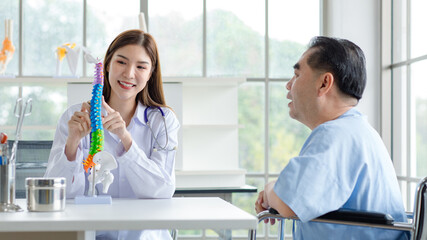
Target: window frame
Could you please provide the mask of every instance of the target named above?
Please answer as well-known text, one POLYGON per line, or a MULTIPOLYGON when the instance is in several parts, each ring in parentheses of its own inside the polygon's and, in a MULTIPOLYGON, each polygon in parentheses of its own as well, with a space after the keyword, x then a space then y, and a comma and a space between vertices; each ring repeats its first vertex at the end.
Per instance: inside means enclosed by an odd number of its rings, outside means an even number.
MULTIPOLYGON (((270 179, 279 177, 279 173, 271 173, 269 169, 270 157, 270 131, 269 127, 270 113, 270 83, 287 83, 291 78, 271 78, 269 72, 270 62, 269 45, 270 41, 269 32, 269 0, 263 0, 265 5, 265 23, 264 52, 265 56, 264 61, 264 77, 256 78, 247 78, 247 83, 263 83, 264 87, 264 111, 263 115, 264 121, 264 157, 263 161, 264 165, 264 171, 259 173, 247 172, 245 178, 262 181, 266 184, 270 179)), ((23 58, 25 49, 23 47, 23 6, 24 2, 23 0, 19 0, 19 47, 20 49, 18 59, 19 59, 18 74, 17 78, 20 83, 19 90, 19 97, 22 97, 22 89, 25 84, 26 78, 30 82, 35 79, 49 79, 53 77, 45 76, 23 76, 23 58)), ((202 78, 207 78, 207 33, 206 29, 207 23, 207 11, 206 4, 207 0, 203 0, 203 9, 202 52, 203 50, 202 57, 203 61, 202 66, 202 78)), ((319 0, 319 34, 323 36, 325 32, 324 21, 324 16, 323 12, 327 1, 319 0)), ((86 46, 87 36, 87 4, 88 0, 82 0, 83 8, 83 38, 82 43, 86 46)), ((150 27, 149 20, 149 7, 148 0, 140 0, 140 11, 145 14, 147 28, 148 32, 150 27)), ((269 226, 265 223, 264 230, 265 236, 260 236, 260 238, 270 239, 269 226)), ((88 70, 86 64, 83 64, 82 75, 83 73, 82 81, 86 78, 88 70)))
POLYGON ((400 185, 405 207, 409 212, 413 207, 414 195, 415 187, 421 178, 413 176, 416 169, 416 134, 414 98, 411 93, 411 68, 413 64, 427 60, 427 54, 416 57, 411 56, 411 17, 411 0, 402 1, 406 6, 406 13, 402 17, 398 12, 393 10, 398 9, 396 0, 381 0, 381 7, 382 14, 381 19, 381 65, 382 69, 381 74, 381 135, 392 157, 398 180, 400 185), (398 45, 394 40, 394 35, 401 35, 405 26, 406 30, 406 41, 404 45, 406 53, 402 60, 394 61, 395 48, 394 44, 398 45), (400 71, 402 68, 405 72, 399 76, 393 71, 400 71), (403 79, 399 77, 403 75, 403 79))

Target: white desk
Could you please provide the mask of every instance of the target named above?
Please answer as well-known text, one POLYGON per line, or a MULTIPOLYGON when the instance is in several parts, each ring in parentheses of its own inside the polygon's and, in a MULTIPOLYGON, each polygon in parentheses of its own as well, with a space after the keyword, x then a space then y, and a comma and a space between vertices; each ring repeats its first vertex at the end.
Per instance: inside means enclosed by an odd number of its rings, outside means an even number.
MULTIPOLYGON (((43 232, 55 232, 59 234, 66 232, 74 234, 74 239, 93 239, 95 230, 132 230, 155 229, 249 229, 249 239, 253 239, 253 232, 256 228, 258 222, 256 217, 219 198, 174 198, 170 199, 113 199, 113 205, 75 205, 73 201, 68 201, 64 212, 30 212, 26 211, 15 213, 0 213, 0 238, 4 238, 1 234, 8 234, 8 239, 15 234, 30 232, 35 240, 35 234, 43 232)), ((26 199, 18 199, 16 203, 26 210, 26 199)))
POLYGON ((232 194, 235 193, 257 193, 257 188, 253 186, 247 185, 243 185, 245 186, 237 187, 221 187, 199 188, 178 188, 175 190, 174 197, 219 197, 228 202, 232 203, 232 194))

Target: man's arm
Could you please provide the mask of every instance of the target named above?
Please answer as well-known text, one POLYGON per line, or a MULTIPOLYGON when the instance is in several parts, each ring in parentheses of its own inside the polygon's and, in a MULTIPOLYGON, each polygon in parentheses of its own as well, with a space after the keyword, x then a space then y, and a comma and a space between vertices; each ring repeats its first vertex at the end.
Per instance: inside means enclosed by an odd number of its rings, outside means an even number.
POLYGON ((264 190, 260 192, 257 200, 255 204, 255 209, 257 213, 266 210, 271 207, 277 210, 281 216, 286 217, 294 216, 296 215, 290 207, 280 199, 274 191, 274 185, 276 181, 271 181, 266 185, 264 190))

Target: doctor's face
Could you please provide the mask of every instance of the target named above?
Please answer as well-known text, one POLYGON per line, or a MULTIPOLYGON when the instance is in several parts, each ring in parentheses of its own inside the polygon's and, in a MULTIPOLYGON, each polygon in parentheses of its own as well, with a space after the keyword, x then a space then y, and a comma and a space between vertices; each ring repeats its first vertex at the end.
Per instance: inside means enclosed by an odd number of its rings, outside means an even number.
POLYGON ((149 56, 143 47, 139 45, 127 45, 118 49, 117 49, 112 58, 107 70, 109 75, 109 82, 111 86, 111 97, 110 101, 119 100, 124 101, 128 101, 130 100, 135 101, 136 96, 146 85, 151 75, 152 64, 149 56))
POLYGON ((311 69, 307 62, 308 58, 313 51, 313 49, 309 49, 303 54, 299 60, 294 66, 294 75, 291 80, 287 83, 286 87, 288 91, 287 97, 290 101, 288 105, 289 109, 289 115, 293 118, 299 121, 308 126, 310 121, 312 117, 315 112, 317 92, 316 87, 316 79, 320 76, 316 72, 311 69))

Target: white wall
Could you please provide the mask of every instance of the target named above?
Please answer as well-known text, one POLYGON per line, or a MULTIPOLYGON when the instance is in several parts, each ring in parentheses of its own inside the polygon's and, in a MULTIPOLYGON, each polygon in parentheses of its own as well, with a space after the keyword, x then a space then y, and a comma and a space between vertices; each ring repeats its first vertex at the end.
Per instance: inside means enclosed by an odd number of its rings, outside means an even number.
POLYGON ((358 109, 367 116, 370 123, 379 133, 380 131, 380 69, 380 16, 380 1, 372 0, 324 0, 324 35, 328 36, 348 39, 358 45, 365 53, 367 68, 367 85, 363 97, 358 105, 358 109))

